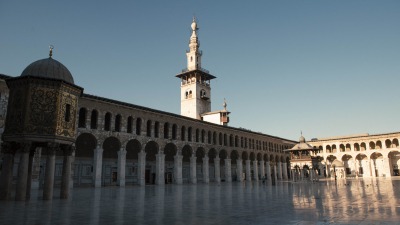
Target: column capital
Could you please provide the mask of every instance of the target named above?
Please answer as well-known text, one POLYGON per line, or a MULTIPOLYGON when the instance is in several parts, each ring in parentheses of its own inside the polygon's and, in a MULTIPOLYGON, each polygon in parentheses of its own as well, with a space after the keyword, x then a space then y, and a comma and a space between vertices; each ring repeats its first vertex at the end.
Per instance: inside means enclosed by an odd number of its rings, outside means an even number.
POLYGON ((69 145, 62 145, 61 148, 62 152, 63 150, 64 156, 71 156, 72 154, 75 150, 75 146, 69 145))

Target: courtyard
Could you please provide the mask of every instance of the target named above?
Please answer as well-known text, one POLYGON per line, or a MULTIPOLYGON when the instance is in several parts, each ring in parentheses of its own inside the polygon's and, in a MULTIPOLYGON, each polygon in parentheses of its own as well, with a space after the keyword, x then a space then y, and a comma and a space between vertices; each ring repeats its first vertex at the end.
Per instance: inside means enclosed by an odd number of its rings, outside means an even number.
MULTIPOLYGON (((396 178, 388 179, 374 179, 328 180, 322 180, 316 183, 304 182, 278 182, 274 185, 261 182, 228 183, 169 185, 162 186, 152 185, 143 186, 90 188, 74 188, 70 200, 62 200, 55 196, 52 201, 41 201, 41 191, 32 191, 31 201, 0 201, 0 224, 7 224, 399 224, 400 218, 400 179, 396 178)), ((55 193, 60 193, 56 188, 55 193)))

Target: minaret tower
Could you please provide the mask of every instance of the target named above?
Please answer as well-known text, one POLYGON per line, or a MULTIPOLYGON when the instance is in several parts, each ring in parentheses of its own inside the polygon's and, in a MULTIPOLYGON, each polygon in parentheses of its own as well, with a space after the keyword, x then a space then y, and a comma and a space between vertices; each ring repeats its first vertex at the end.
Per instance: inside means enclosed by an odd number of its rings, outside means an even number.
POLYGON ((200 44, 197 35, 198 28, 195 17, 191 25, 192 32, 189 43, 189 51, 186 52, 187 58, 187 68, 183 70, 180 74, 175 76, 181 79, 181 115, 197 119, 202 119, 202 114, 206 113, 211 111, 211 92, 210 81, 216 77, 210 74, 208 70, 203 69, 201 66, 201 61, 202 51, 199 50, 200 44))

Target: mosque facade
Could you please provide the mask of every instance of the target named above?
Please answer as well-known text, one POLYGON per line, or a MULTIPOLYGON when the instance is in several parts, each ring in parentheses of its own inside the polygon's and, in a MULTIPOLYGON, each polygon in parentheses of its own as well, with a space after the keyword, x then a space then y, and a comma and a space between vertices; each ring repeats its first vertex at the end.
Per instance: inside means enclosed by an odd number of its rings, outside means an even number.
POLYGON ((171 113, 88 94, 75 84, 72 75, 64 65, 52 58, 52 49, 48 58, 31 63, 18 78, 0 74, 0 122, 2 134, 2 140, 0 184, 0 199, 26 200, 30 198, 30 190, 34 188, 43 189, 43 199, 50 199, 57 195, 53 193, 54 186, 60 186, 60 198, 68 198, 72 187, 92 186, 97 187, 153 184, 158 185, 190 183, 229 182, 239 182, 263 179, 285 180, 289 178, 289 158, 287 153, 283 151, 296 143, 291 140, 229 126, 229 112, 225 101, 222 110, 211 111, 211 80, 217 78, 201 66, 201 53, 197 33, 197 23, 193 19, 192 32, 187 53, 188 67, 175 76, 181 80, 181 115, 171 113))
POLYGON ((191 25, 192 32, 187 53, 187 67, 175 76, 180 79, 180 91, 181 111, 180 115, 89 94, 74 83, 73 77, 66 67, 51 57, 33 62, 17 78, 0 74, 0 131, 2 135, 0 162, 0 199, 27 200, 30 196, 30 190, 34 188, 43 189, 43 199, 52 199, 54 186, 60 186, 60 198, 67 198, 72 187, 94 186, 94 187, 156 184, 155 185, 220 182, 239 182, 266 179, 267 181, 290 180, 296 177, 306 177, 311 169, 317 177, 345 178, 350 177, 389 177, 399 175, 399 144, 400 132, 371 135, 367 134, 318 139, 313 139, 307 143, 302 136, 300 142, 239 128, 229 126, 229 112, 225 101, 222 110, 211 111, 211 80, 217 78, 201 65, 202 54, 197 32, 197 24, 194 19, 191 25), (305 151, 284 151, 298 147, 305 151), (311 158, 318 160, 313 165, 311 158))

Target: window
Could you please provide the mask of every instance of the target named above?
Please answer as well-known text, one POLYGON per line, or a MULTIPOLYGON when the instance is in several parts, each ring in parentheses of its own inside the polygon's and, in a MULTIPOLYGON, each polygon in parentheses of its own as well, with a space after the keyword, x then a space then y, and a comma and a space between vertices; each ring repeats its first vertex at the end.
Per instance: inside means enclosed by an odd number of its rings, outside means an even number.
POLYGON ((79 118, 78 127, 81 128, 86 128, 86 116, 87 112, 85 108, 81 108, 79 112, 79 118))
POLYGON ((133 125, 133 119, 130 115, 128 118, 127 125, 127 133, 132 133, 133 131, 132 127, 133 125))
POLYGON ((70 104, 66 104, 65 111, 65 122, 69 122, 70 120, 71 111, 70 113, 71 110, 71 106, 70 104))
POLYGON ((91 114, 91 129, 97 129, 97 120, 98 114, 96 110, 93 110, 91 114))
POLYGON ((115 130, 116 132, 120 132, 121 130, 121 125, 120 127, 121 121, 121 115, 118 114, 115 119, 115 130))
POLYGON ((110 131, 111 123, 111 113, 107 112, 105 116, 104 130, 106 131, 110 131))
POLYGON ((137 118, 136 123, 136 135, 141 135, 141 126, 142 122, 141 118, 137 118))
POLYGON ((159 122, 155 122, 154 129, 154 135, 157 139, 159 136, 159 122))
POLYGON ((164 138, 167 139, 169 138, 169 125, 170 124, 166 123, 164 125, 164 138))
POLYGON ((149 137, 151 137, 151 131, 152 121, 150 120, 147 121, 146 131, 146 135, 149 137))
POLYGON ((173 124, 172 129, 172 139, 175 140, 176 140, 177 132, 177 125, 175 124, 173 124))

